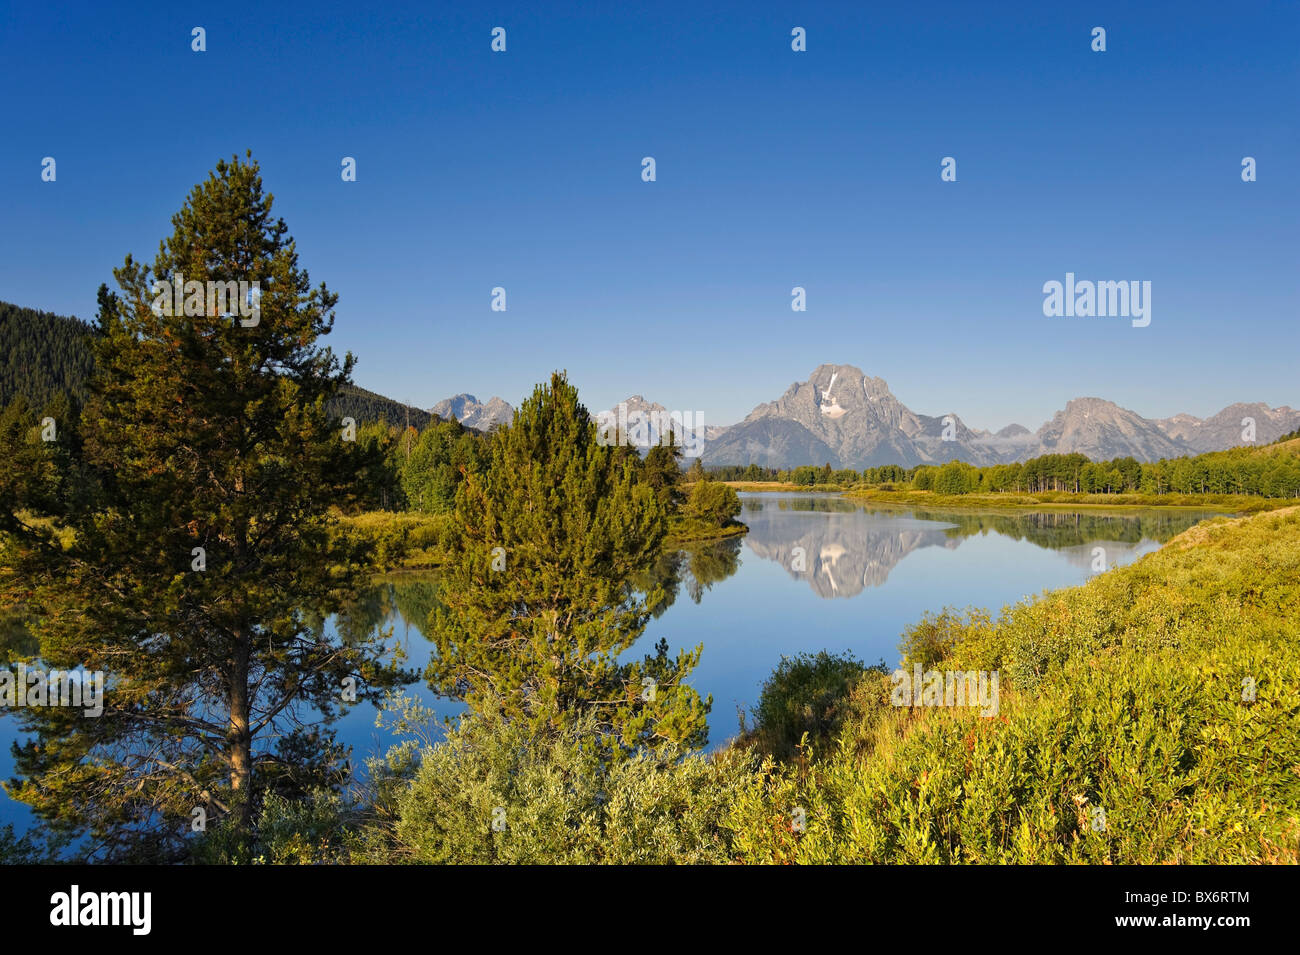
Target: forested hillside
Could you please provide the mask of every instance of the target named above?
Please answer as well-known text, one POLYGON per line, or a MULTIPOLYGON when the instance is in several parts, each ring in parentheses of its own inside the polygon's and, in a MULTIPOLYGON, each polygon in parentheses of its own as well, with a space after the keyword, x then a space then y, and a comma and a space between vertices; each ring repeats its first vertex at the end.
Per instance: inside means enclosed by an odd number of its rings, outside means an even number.
POLYGON ((330 412, 341 417, 353 417, 358 424, 374 423, 383 420, 390 424, 404 427, 407 423, 419 430, 423 430, 433 417, 429 412, 402 403, 359 387, 348 385, 330 403, 330 412))
POLYGON ((93 363, 87 337, 93 334, 93 326, 74 317, 66 317, 0 302, 0 404, 6 404, 21 395, 32 406, 42 407, 58 394, 65 393, 82 398, 93 363))
MULTIPOLYGON (((78 399, 84 398, 87 381, 93 368, 91 337, 96 333, 94 325, 79 319, 0 302, 0 407, 21 396, 33 407, 43 407, 58 394, 68 394, 78 399)), ((340 417, 353 417, 359 425, 384 420, 391 424, 423 429, 433 417, 428 411, 406 405, 362 388, 348 384, 330 403, 331 412, 340 417)))

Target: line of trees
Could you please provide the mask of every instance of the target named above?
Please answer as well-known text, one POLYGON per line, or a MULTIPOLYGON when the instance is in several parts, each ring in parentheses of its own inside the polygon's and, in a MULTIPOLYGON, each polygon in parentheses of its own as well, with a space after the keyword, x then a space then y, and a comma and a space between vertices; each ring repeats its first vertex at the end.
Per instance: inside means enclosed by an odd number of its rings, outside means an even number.
POLYGON ((1098 494, 1138 493, 1147 495, 1188 494, 1246 495, 1279 498, 1300 496, 1300 456, 1281 443, 1294 437, 1289 435, 1271 447, 1233 449, 1194 456, 1143 463, 1129 456, 1095 463, 1082 454, 1046 455, 1023 462, 979 467, 956 461, 937 466, 921 466, 908 470, 901 480, 895 472, 884 480, 868 471, 863 477, 869 485, 907 484, 916 489, 931 490, 939 494, 1064 492, 1098 494))
POLYGON ((1065 492, 1099 494, 1142 493, 1152 495, 1179 494, 1223 494, 1277 497, 1300 497, 1300 456, 1287 443, 1300 436, 1300 430, 1282 437, 1269 446, 1239 448, 1153 462, 1141 462, 1130 456, 1095 462, 1080 453, 1044 455, 1021 462, 980 467, 956 460, 940 465, 886 465, 858 470, 805 466, 788 469, 765 468, 756 464, 712 467, 707 473, 718 480, 791 483, 811 487, 820 485, 890 487, 930 490, 940 494, 1065 492))
POLYGON ((833 469, 828 462, 821 467, 803 466, 787 469, 764 467, 756 464, 715 466, 707 469, 710 476, 719 481, 791 483, 809 487, 821 485, 850 486, 863 480, 861 474, 853 469, 833 469))

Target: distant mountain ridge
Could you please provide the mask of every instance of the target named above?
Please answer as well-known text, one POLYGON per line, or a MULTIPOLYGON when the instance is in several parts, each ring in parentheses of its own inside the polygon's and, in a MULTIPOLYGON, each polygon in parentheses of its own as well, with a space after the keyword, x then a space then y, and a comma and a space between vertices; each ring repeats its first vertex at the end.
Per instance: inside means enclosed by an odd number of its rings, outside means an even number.
POLYGON ((481 403, 473 394, 463 393, 440 401, 430 409, 431 413, 442 419, 455 419, 465 426, 485 431, 496 425, 510 424, 513 420, 515 410, 509 403, 494 395, 487 403, 481 403))
POLYGON ((1187 414, 1181 414, 1154 422, 1167 434, 1198 452, 1220 450, 1240 444, 1244 420, 1251 419, 1256 423, 1256 444, 1267 443, 1296 429, 1300 416, 1300 411, 1286 406, 1274 408, 1258 403, 1234 403, 1208 419, 1199 419, 1187 414))
MULTIPOLYGON (((1204 420, 1188 414, 1152 420, 1100 397, 1075 397, 1035 432, 1015 422, 995 432, 969 428, 957 413, 930 415, 914 412, 893 395, 884 379, 868 376, 855 366, 823 364, 805 382, 794 382, 779 399, 757 405, 744 420, 731 426, 704 425, 703 461, 707 465, 758 465, 777 468, 830 464, 835 468, 861 469, 888 464, 911 466, 958 460, 981 466, 1019 461, 1046 454, 1080 453, 1096 461, 1128 456, 1146 462, 1251 444, 1263 445, 1300 428, 1300 411, 1287 406, 1272 408, 1263 403, 1236 403, 1204 420), (1254 421, 1255 442, 1242 440, 1245 418, 1254 421)), ((471 394, 460 394, 437 403, 430 413, 482 430, 513 421, 514 407, 496 396, 484 404, 471 394)), ((669 413, 664 406, 635 393, 622 401, 629 416, 636 412, 657 423, 669 413)), ((657 427, 648 427, 650 444, 662 440, 657 427)), ((618 404, 607 411, 618 414, 618 404)))
POLYGON ((422 431, 432 420, 430 413, 422 409, 405 404, 354 385, 344 385, 329 403, 328 407, 330 412, 341 417, 352 417, 359 425, 383 421, 390 425, 401 427, 410 426, 422 431))
POLYGON ((995 432, 968 429, 956 412, 934 417, 912 411, 894 396, 883 379, 868 376, 855 366, 823 364, 806 381, 793 383, 780 399, 758 405, 742 422, 713 434, 704 451, 705 464, 785 468, 829 463, 832 467, 858 469, 889 464, 908 466, 941 463, 956 459, 982 466, 1023 460, 1045 454, 1081 453, 1096 461, 1128 456, 1144 462, 1249 444, 1263 445, 1300 427, 1300 412, 1288 407, 1272 408, 1262 403, 1232 405, 1204 421, 1187 414, 1154 421, 1099 397, 1074 398, 1035 432, 1015 423, 995 432), (1243 439, 1243 419, 1254 420, 1254 442, 1243 439))
POLYGON ((96 332, 95 327, 81 320, 0 302, 0 406, 21 395, 31 405, 41 407, 60 393, 79 399, 84 398, 87 382, 93 369, 92 339, 96 332))

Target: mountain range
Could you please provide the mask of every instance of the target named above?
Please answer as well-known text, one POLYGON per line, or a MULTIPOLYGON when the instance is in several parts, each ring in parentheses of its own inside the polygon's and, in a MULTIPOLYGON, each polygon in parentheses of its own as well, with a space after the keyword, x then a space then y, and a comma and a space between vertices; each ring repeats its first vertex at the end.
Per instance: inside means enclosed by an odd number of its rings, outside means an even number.
MULTIPOLYGON (((757 405, 741 422, 727 427, 707 426, 703 457, 707 465, 757 465, 776 468, 829 464, 834 468, 860 469, 889 464, 908 466, 943 463, 955 459, 982 466, 1023 460, 1045 454, 1081 453, 1095 461, 1130 456, 1143 462, 1225 449, 1246 444, 1265 444, 1300 428, 1300 411, 1287 407, 1272 408, 1263 403, 1236 403, 1204 420, 1188 414, 1153 420, 1099 397, 1075 397, 1036 431, 1015 423, 993 432, 968 428, 957 413, 929 415, 913 411, 892 394, 886 382, 850 365, 822 364, 805 381, 792 383, 781 398, 757 405), (1247 418, 1254 423, 1254 442, 1245 438, 1247 418)), ((481 428, 512 418, 513 408, 497 397, 484 406, 470 395, 459 395, 435 405, 433 413, 481 428)), ((666 413, 664 407, 635 394, 624 401, 630 411, 666 413)))
POLYGON ((431 413, 444 420, 454 418, 462 425, 484 431, 489 430, 492 426, 512 423, 514 415, 514 409, 509 403, 494 395, 485 403, 480 402, 474 395, 463 393, 440 401, 430 409, 431 413))
POLYGON ((894 396, 883 379, 866 376, 855 366, 823 364, 806 381, 793 383, 779 400, 757 406, 745 419, 709 441, 704 454, 706 464, 756 464, 775 467, 830 463, 834 467, 859 469, 887 464, 913 465, 958 459, 981 466, 1023 460, 1045 454, 1080 453, 1096 461, 1128 456, 1146 462, 1252 443, 1243 439, 1243 418, 1254 420, 1254 444, 1264 444, 1300 427, 1300 411, 1261 404, 1235 404, 1204 420, 1185 414, 1166 419, 1149 419, 1100 397, 1073 398, 1036 432, 1016 423, 995 432, 969 429, 958 414, 928 415, 912 411, 894 396))

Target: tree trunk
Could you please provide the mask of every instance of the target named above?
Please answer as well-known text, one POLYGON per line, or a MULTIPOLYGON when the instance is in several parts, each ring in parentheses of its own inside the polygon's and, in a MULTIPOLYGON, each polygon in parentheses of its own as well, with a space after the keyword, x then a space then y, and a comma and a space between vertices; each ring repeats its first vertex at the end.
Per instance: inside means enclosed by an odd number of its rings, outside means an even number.
MULTIPOLYGON (((239 831, 245 833, 251 829, 252 815, 251 787, 252 778, 249 675, 253 635, 245 624, 236 629, 234 653, 230 677, 229 702, 229 723, 227 739, 231 764, 231 785, 235 801, 236 824, 239 831)), ((235 566, 243 567, 248 548, 248 527, 245 521, 236 528, 234 546, 235 566)), ((245 489, 244 475, 240 470, 235 477, 235 493, 242 494, 245 489)))
POLYGON ((229 703, 230 707, 227 742, 231 764, 230 779, 235 798, 236 823, 240 831, 246 831, 251 827, 252 812, 251 793, 252 775, 251 754, 249 676, 250 637, 242 631, 238 638, 230 679, 229 703))

